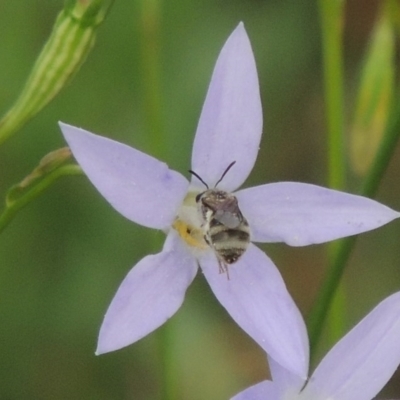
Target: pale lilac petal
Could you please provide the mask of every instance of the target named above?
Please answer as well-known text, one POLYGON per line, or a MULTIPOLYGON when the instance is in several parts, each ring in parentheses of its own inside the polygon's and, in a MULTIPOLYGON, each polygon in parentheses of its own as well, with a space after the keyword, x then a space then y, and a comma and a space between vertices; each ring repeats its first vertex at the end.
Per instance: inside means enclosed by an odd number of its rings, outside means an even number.
MULTIPOLYGON (((236 161, 232 169, 217 187, 230 192, 240 186, 251 172, 257 156, 262 130, 262 113, 258 79, 255 62, 249 39, 241 22, 230 36, 222 49, 216 64, 198 125, 193 147, 192 160, 192 169, 212 188, 231 162, 236 161)), ((195 177, 192 182, 203 187, 195 177)))
POLYGON ((284 242, 292 246, 302 246, 324 242, 360 233, 377 228, 399 217, 399 213, 371 199, 309 184, 293 182, 281 182, 263 185, 243 190, 236 193, 241 211, 249 223, 251 230, 251 240, 257 242, 284 242))
POLYGON ((205 254, 200 260, 200 264, 207 279, 216 297, 242 329, 248 333, 266 352, 285 368, 302 377, 306 377, 308 370, 308 340, 304 322, 296 306, 287 290, 279 272, 270 259, 262 251, 251 243, 248 249, 238 261, 229 267, 229 281, 226 274, 219 274, 218 263, 214 254, 210 253, 205 254))
POLYGON ((187 180, 177 172, 169 170, 167 165, 150 156, 128 146, 104 137, 98 136, 79 128, 59 123, 66 140, 72 151, 74 156, 90 180, 97 189, 115 209, 128 219, 145 226, 158 229, 165 229, 170 227, 179 206, 186 193, 188 186, 187 180))
POLYGON ((277 387, 273 382, 269 381, 264 381, 250 387, 231 398, 231 400, 281 400, 277 397, 279 396, 279 391, 277 387))
POLYGON ((396 370, 400 362, 400 293, 396 293, 382 302, 370 313, 334 347, 322 361, 311 378, 310 382, 307 386, 304 398, 307 398, 306 394, 318 394, 318 399, 353 400, 371 400, 384 386, 396 370))
MULTIPOLYGON (((268 357, 270 369, 273 380, 272 381, 264 381, 249 388, 241 392, 230 400, 287 400, 303 399, 300 392, 306 381, 306 378, 300 378, 292 374, 273 360, 271 357, 268 357)), ((317 399, 304 398, 304 400, 315 400, 317 399)))
POLYGON ((101 327, 96 354, 100 354, 116 350, 126 346, 142 338, 161 325, 177 311, 183 302, 186 290, 194 278, 197 270, 197 264, 195 260, 185 247, 175 232, 171 230, 162 252, 158 254, 145 257, 130 271, 120 286, 108 309, 101 327))
POLYGON ((279 387, 284 391, 282 392, 290 390, 291 393, 299 393, 306 381, 306 376, 300 377, 295 375, 285 368, 284 368, 271 357, 269 355, 268 359, 269 367, 273 382, 279 387))

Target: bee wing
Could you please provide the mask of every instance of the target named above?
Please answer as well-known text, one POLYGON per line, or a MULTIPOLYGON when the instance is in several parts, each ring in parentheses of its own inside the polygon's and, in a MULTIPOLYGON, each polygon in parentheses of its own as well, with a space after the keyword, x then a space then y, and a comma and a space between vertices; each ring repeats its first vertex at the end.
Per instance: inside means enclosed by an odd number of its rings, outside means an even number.
POLYGON ((216 204, 214 218, 219 222, 225 226, 230 229, 234 229, 239 226, 243 219, 240 211, 238 207, 238 203, 236 197, 232 196, 227 198, 222 202, 219 202, 216 204))
POLYGON ((235 229, 241 224, 244 219, 239 209, 238 204, 236 197, 227 193, 222 192, 226 197, 223 199, 217 198, 217 196, 213 193, 203 199, 203 205, 209 209, 213 212, 212 218, 225 226, 230 229, 235 229))
POLYGON ((238 227, 241 223, 242 219, 243 219, 240 213, 240 211, 238 215, 237 210, 234 212, 223 210, 217 210, 214 215, 214 219, 215 219, 219 222, 225 226, 230 229, 234 229, 238 227))

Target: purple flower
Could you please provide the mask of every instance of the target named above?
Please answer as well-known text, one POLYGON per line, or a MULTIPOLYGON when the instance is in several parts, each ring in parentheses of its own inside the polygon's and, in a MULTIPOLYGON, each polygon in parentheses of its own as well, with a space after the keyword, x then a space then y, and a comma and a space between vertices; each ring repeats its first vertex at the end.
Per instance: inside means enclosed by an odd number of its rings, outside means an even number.
MULTIPOLYGON (((237 262, 229 266, 229 277, 219 273, 221 259, 204 238, 210 231, 210 214, 201 213, 199 197, 206 189, 199 177, 212 189, 231 163, 237 161, 218 184, 218 190, 231 193, 244 182, 254 165, 259 147, 262 129, 262 113, 256 67, 250 43, 242 22, 231 35, 220 53, 207 94, 195 137, 192 156, 192 169, 198 176, 192 176, 191 182, 162 162, 133 148, 75 127, 60 124, 64 135, 76 159, 93 184, 112 206, 125 217, 143 226, 162 230, 168 235, 161 253, 145 257, 130 271, 118 290, 107 312, 100 331, 97 354, 113 351, 135 342, 161 325, 177 311, 184 299, 185 291, 195 277, 199 264, 217 298, 239 325, 266 351, 280 363, 295 373, 303 371, 309 357, 304 344, 307 334, 296 329, 301 317, 275 266, 263 252, 251 243, 237 262)), ((289 182, 263 185, 235 192, 239 207, 249 226, 251 242, 285 242, 290 245, 299 246, 323 242, 373 229, 399 217, 398 213, 372 200, 307 184, 289 182)), ((214 225, 237 223, 240 215, 232 200, 229 212, 219 210, 212 214, 214 225)), ((247 243, 241 239, 232 244, 242 246, 247 243)))
MULTIPOLYGON (((322 361, 308 380, 294 375, 281 366, 269 357, 270 364, 273 381, 264 381, 236 395, 232 400, 326 400, 330 399, 339 400, 371 400, 384 386, 396 370, 400 362, 400 291, 382 302, 332 348, 322 361)), ((299 329, 303 331, 304 325, 300 324, 299 329)), ((302 371, 302 375, 307 374, 307 369, 302 371)), ((302 351, 308 351, 308 343, 307 348, 302 351)))

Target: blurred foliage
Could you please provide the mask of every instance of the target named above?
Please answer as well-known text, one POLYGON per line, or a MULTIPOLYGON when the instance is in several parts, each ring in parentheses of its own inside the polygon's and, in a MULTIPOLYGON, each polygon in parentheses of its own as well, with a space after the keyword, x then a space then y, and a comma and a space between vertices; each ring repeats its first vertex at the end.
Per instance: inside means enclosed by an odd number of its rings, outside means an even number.
MULTIPOLYGON (((173 168, 184 173, 190 166, 191 144, 213 66, 221 46, 240 20, 244 22, 252 43, 259 71, 264 111, 264 135, 257 164, 246 185, 281 180, 295 180, 326 185, 326 145, 321 64, 320 29, 316 5, 314 1, 265 0, 157 1, 155 9, 158 37, 151 39, 146 28, 151 19, 140 2, 116 0, 106 21, 99 30, 96 45, 74 81, 40 114, 0 148, 0 198, 4 199, 9 188, 32 171, 45 154, 65 145, 57 124, 59 120, 105 135, 162 158, 173 168), (148 114, 149 102, 161 110, 160 120, 154 123, 148 114), (157 150, 150 131, 159 129, 161 146, 157 150), (151 90, 162 92, 154 101, 151 90)), ((135 225, 123 218, 109 206, 84 177, 70 177, 62 180, 20 213, 0 236, 0 313, 2 317, 0 348, 0 399, 160 399, 161 363, 156 332, 125 349, 98 357, 94 356, 98 331, 105 311, 117 287, 130 268, 146 254, 158 252, 155 242, 161 243, 163 235, 135 225)), ((174 372, 179 382, 179 400, 227 399, 241 389, 264 378, 267 373, 266 360, 260 349, 234 324, 212 295, 200 273, 187 294, 185 304, 167 324, 173 335, 174 372)), ((4 113, 18 96, 37 56, 52 30, 52 24, 64 3, 31 1, 29 7, 23 2, 2 2, 0 17, 2 32, 0 40, 0 112, 4 113)), ((361 236, 345 276, 349 328, 382 299, 400 288, 400 270, 397 252, 400 225, 396 223, 361 236)), ((326 259, 324 246, 295 249, 282 245, 263 246, 279 267, 290 290, 304 315, 308 312, 325 271, 326 259)), ((358 81, 361 58, 377 17, 377 2, 352 0, 347 6, 345 35, 346 51, 346 102, 354 98, 354 81, 358 81)), ((377 199, 395 208, 400 209, 398 177, 400 158, 398 152, 381 186, 377 199)), ((394 377, 383 397, 399 397, 400 388, 394 377)), ((351 175, 349 191, 357 192, 359 181, 351 175)), ((328 350, 322 346, 321 355, 328 350)))
POLYGON ((26 206, 39 196, 57 180, 63 176, 74 175, 82 175, 83 173, 79 165, 73 164, 69 164, 65 165, 66 161, 72 159, 72 153, 68 147, 64 147, 53 151, 43 157, 38 166, 20 182, 12 186, 7 192, 5 200, 5 206, 0 215, 0 233, 5 229, 22 208, 26 206))
POLYGON ((355 106, 355 112, 353 124, 350 134, 350 159, 353 169, 357 174, 364 175, 372 163, 382 138, 392 106, 392 100, 394 88, 395 67, 394 63, 395 35, 392 19, 392 7, 389 7, 390 2, 382 2, 380 14, 371 36, 362 71, 357 100, 355 106))

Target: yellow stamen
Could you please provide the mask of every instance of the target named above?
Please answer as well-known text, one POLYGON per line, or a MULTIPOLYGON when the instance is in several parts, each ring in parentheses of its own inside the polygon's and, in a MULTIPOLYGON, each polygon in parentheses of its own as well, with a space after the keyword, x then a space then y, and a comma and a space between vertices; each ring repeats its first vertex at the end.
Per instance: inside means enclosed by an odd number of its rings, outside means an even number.
POLYGON ((190 225, 179 219, 176 219, 173 224, 173 228, 177 231, 181 238, 188 244, 193 247, 201 248, 202 249, 206 249, 207 245, 204 240, 202 231, 201 230, 190 225))

